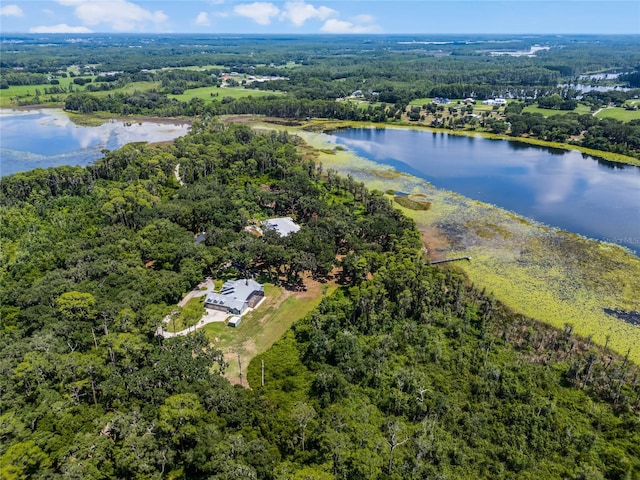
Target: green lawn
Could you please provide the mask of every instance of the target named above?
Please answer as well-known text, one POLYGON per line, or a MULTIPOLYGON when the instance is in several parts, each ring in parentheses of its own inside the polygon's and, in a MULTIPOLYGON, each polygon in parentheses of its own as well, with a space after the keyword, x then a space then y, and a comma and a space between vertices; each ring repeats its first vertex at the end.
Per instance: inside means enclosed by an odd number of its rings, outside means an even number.
MULTIPOLYGON (((319 289, 309 295, 302 297, 270 284, 265 284, 265 300, 256 310, 243 316, 242 321, 238 327, 234 328, 221 323, 213 323, 204 327, 204 331, 215 347, 222 350, 229 365, 226 376, 231 380, 237 381, 239 377, 238 352, 241 357, 244 378, 251 359, 267 350, 280 338, 294 322, 302 318, 313 310, 320 302, 322 297, 319 289)), ((334 290, 336 286, 330 286, 328 293, 334 290)))
POLYGON ((416 106, 420 106, 431 103, 432 99, 433 98, 417 98, 419 99, 412 100, 409 105, 416 106))
POLYGON ((178 332, 188 328, 196 324, 201 319, 204 312, 204 304, 205 296, 191 298, 184 307, 180 308, 179 313, 174 320, 172 320, 166 325, 166 330, 170 332, 178 332))
POLYGON ((603 110, 596 115, 599 118, 613 118, 619 120, 623 122, 628 122, 632 120, 640 119, 640 110, 627 110, 623 108, 617 107, 607 108, 603 110))
POLYGON ((186 90, 183 94, 175 95, 168 95, 169 98, 175 98, 183 102, 188 102, 193 98, 200 98, 208 102, 215 100, 221 100, 226 97, 231 97, 235 99, 251 96, 256 97, 272 95, 279 95, 283 92, 276 92, 250 89, 246 89, 241 87, 234 88, 226 87, 225 88, 212 86, 210 87, 203 87, 186 90))
POLYGON ((546 109, 540 108, 536 106, 527 106, 523 109, 522 113, 539 113, 546 117, 554 115, 563 115, 572 112, 580 114, 586 114, 591 113, 590 107, 579 103, 575 110, 570 111, 568 110, 558 110, 546 109))

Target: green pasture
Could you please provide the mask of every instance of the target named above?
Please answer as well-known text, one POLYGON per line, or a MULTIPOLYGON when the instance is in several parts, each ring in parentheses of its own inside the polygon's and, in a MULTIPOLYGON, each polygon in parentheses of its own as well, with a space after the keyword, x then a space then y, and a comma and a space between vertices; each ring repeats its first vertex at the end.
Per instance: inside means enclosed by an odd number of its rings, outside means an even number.
POLYGON ((223 65, 211 64, 209 65, 198 66, 194 65, 193 66, 173 67, 168 67, 160 69, 156 69, 150 70, 154 72, 172 70, 183 70, 198 71, 202 71, 214 69, 229 69, 230 67, 223 65))
POLYGON ((258 97, 273 95, 281 95, 283 92, 267 91, 250 89, 246 89, 241 87, 220 87, 213 86, 209 87, 203 87, 186 90, 183 94, 175 95, 168 95, 169 98, 174 98, 183 102, 188 102, 194 98, 198 98, 202 99, 206 102, 210 102, 217 99, 219 101, 226 97, 231 97, 235 99, 249 97, 249 96, 258 97))
POLYGON ((158 82, 151 82, 146 81, 142 82, 133 82, 126 85, 124 87, 112 90, 101 91, 95 92, 91 92, 91 94, 100 97, 105 97, 111 94, 119 93, 128 94, 132 94, 136 92, 143 92, 155 89, 159 89, 162 83, 158 82))
POLYGON ((587 114, 591 113, 590 107, 579 103, 575 110, 561 110, 545 109, 537 107, 532 105, 524 107, 522 113, 539 113, 546 117, 554 115, 563 115, 571 112, 581 114, 587 114))
MULTIPOLYGON (((212 323, 205 326, 204 330, 207 336, 215 347, 223 351, 226 360, 229 364, 226 375, 228 379, 237 381, 239 377, 238 354, 240 354, 244 375, 246 379, 246 370, 252 358, 268 350, 276 341, 280 339, 293 323, 302 318, 316 308, 322 298, 319 288, 315 295, 300 296, 288 291, 281 287, 265 284, 265 300, 257 309, 243 316, 240 325, 234 328, 228 326, 224 323, 212 323)), ((332 284, 326 293, 330 293, 336 288, 332 284)))
MULTIPOLYGON (((41 94, 40 96, 42 103, 52 102, 51 97, 57 97, 63 100, 69 94, 63 93, 50 95, 44 93, 44 91, 57 85, 46 84, 30 85, 19 85, 11 86, 7 89, 0 89, 0 107, 7 108, 18 106, 19 101, 30 100, 35 97, 36 90, 39 90, 41 94)), ((74 79, 70 77, 65 78, 57 78, 60 82, 58 86, 67 89, 74 79)), ((74 84, 73 86, 75 91, 83 91, 85 87, 74 84)), ((89 78, 87 77, 76 77, 79 78, 89 78)))
MULTIPOLYGON (((48 84, 40 84, 38 85, 33 85, 11 86, 7 89, 0 89, 0 107, 7 108, 18 106, 19 101, 30 100, 35 97, 36 89, 40 91, 41 104, 52 102, 52 97, 57 97, 62 103, 69 93, 50 94, 44 94, 44 90, 55 86, 48 84)), ((121 88, 113 90, 90 92, 93 96, 104 97, 110 94, 119 93, 131 94, 137 91, 148 91, 160 87, 160 82, 133 82, 121 88)), ((73 78, 68 77, 66 78, 59 78, 60 86, 66 89, 73 82, 73 78)), ((73 84, 74 91, 85 91, 85 86, 73 84)))
POLYGON ((420 106, 431 103, 433 99, 431 98, 417 98, 419 99, 412 100, 409 104, 409 105, 416 106, 420 106))
POLYGON ((624 122, 628 122, 632 120, 636 120, 640 119, 640 110, 626 110, 625 108, 617 107, 613 107, 604 109, 595 116, 598 118, 613 118, 620 121, 624 122))

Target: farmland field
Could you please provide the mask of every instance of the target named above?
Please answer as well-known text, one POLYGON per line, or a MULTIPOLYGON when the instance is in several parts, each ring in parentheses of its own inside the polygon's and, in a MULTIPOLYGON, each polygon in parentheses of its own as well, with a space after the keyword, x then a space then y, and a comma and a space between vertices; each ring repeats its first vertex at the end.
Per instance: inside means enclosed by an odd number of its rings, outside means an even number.
MULTIPOLYGON (((52 94, 45 94, 45 89, 50 89, 57 85, 46 84, 30 85, 13 85, 6 89, 0 89, 0 107, 7 108, 18 106, 19 101, 29 100, 35 98, 36 90, 40 90, 42 103, 51 102, 51 97, 56 97, 62 101, 67 97, 68 93, 52 94)), ((73 83, 74 78, 69 77, 65 78, 59 78, 59 87, 66 89, 73 83)), ((73 86, 75 91, 83 91, 86 87, 74 84, 73 86)), ((80 77, 83 78, 90 78, 88 77, 80 77)))
POLYGON ((281 92, 275 92, 241 88, 233 88, 212 86, 210 87, 203 87, 186 90, 183 94, 175 95, 168 95, 169 98, 174 98, 183 102, 188 102, 193 98, 200 98, 207 102, 213 101, 214 99, 221 100, 226 97, 231 97, 235 99, 247 97, 251 96, 256 97, 274 95, 281 95, 281 92))

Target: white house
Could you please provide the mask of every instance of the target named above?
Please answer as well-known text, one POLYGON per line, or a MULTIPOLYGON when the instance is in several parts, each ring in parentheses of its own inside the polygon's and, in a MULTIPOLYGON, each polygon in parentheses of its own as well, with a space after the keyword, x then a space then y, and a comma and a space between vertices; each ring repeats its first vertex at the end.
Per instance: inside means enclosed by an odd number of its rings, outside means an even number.
POLYGON ((283 217, 279 218, 274 218, 266 220, 262 222, 263 227, 276 231, 281 237, 285 237, 300 230, 301 227, 294 222, 291 217, 283 217))

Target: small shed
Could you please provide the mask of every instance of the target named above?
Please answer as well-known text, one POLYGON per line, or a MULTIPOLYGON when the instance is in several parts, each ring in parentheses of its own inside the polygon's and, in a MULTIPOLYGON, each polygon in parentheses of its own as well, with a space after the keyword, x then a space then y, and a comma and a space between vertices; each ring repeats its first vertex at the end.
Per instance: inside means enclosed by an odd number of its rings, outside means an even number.
POLYGON ((236 328, 241 322, 241 317, 239 316, 232 316, 229 320, 228 322, 228 326, 236 328))

